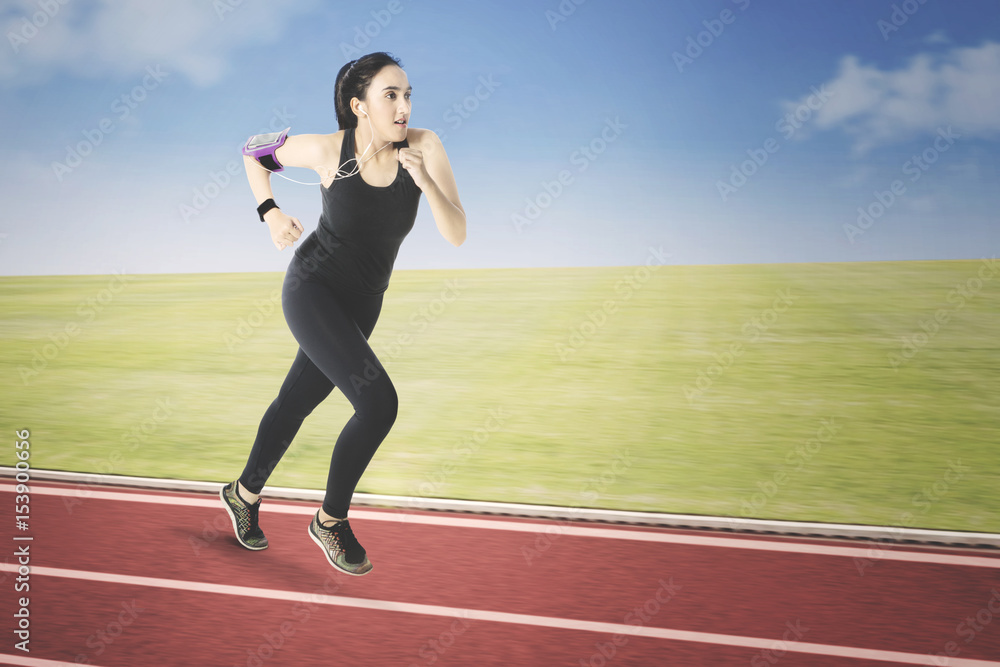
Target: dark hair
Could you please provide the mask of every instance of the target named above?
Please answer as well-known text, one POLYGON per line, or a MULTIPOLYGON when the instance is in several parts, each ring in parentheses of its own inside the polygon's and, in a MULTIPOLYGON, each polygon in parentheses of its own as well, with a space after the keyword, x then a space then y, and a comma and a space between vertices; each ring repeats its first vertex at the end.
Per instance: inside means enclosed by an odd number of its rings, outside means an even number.
POLYGON ((350 107, 350 102, 355 96, 361 100, 365 99, 372 80, 385 66, 390 65, 402 66, 399 59, 385 52, 375 52, 363 56, 344 65, 338 73, 335 85, 335 108, 339 129, 356 128, 358 123, 358 118, 350 107))

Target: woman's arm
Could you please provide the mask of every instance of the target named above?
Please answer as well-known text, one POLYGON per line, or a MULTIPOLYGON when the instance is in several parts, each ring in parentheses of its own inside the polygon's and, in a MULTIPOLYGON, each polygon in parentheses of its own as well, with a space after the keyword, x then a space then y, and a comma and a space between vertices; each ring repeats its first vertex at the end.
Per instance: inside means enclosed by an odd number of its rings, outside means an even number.
MULTIPOLYGON (((282 166, 304 167, 316 169, 322 163, 326 155, 325 144, 322 140, 322 135, 296 135, 287 137, 284 144, 275 151, 275 157, 282 166)), ((300 222, 296 218, 286 215, 278 208, 272 208, 263 216, 270 229, 272 240, 279 250, 292 245, 301 235, 304 229, 300 222)), ((271 172, 263 167, 252 157, 244 155, 244 163, 249 183, 255 199, 258 205, 273 197, 270 181, 271 172)))
POLYGON ((444 238, 457 247, 466 240, 466 214, 461 204, 456 183, 446 152, 438 136, 432 130, 424 130, 425 134, 422 138, 420 151, 423 164, 429 177, 429 182, 424 183, 421 189, 426 196, 438 229, 444 238))
MULTIPOLYGON (((325 135, 307 134, 305 135, 289 135, 285 141, 274 153, 275 157, 282 166, 289 167, 304 167, 319 171, 319 167, 325 163, 329 151, 328 146, 328 139, 325 135)), ((258 205, 273 197, 270 185, 270 171, 266 169, 254 158, 244 155, 244 162, 251 188, 258 205)))

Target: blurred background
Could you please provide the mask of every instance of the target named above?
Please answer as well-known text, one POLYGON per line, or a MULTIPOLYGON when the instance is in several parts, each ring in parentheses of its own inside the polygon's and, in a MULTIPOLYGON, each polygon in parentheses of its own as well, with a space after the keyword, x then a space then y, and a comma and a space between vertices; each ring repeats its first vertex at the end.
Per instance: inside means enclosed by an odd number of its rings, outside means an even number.
MULTIPOLYGON (((669 2, 354 2, 235 0, 101 3, 5 2, 0 19, 8 44, 0 50, 1 117, 9 130, 0 171, 0 310, 1 426, 32 431, 33 467, 227 482, 239 475, 265 409, 276 394, 297 347, 280 314, 280 286, 291 252, 277 252, 257 217, 239 151, 249 135, 291 127, 292 134, 336 132, 332 84, 341 65, 368 52, 385 51, 399 57, 413 87, 411 126, 433 129, 445 144, 468 219, 468 241, 456 249, 439 236, 425 200, 402 248, 372 343, 401 393, 400 417, 362 480, 358 491, 669 512, 999 531, 996 426, 1000 417, 1000 300, 998 158, 1000 131, 1000 15, 995 2, 678 0, 669 2)), ((335 392, 307 421, 270 483, 321 489, 333 443, 351 409, 335 392)), ((319 189, 274 178, 275 199, 311 231, 321 210, 319 189)), ((290 177, 315 182, 315 173, 292 169, 290 177)), ((0 465, 15 462, 11 447, 0 449, 0 465)))

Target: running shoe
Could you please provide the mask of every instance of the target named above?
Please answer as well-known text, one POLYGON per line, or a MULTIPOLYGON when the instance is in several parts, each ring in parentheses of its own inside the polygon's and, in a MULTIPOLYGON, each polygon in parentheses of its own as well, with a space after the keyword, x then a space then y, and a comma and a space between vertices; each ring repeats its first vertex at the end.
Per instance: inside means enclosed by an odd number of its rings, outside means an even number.
POLYGON ((259 510, 261 502, 260 498, 252 505, 247 504, 238 494, 236 480, 223 487, 220 492, 220 496, 231 519, 236 536, 241 545, 250 550, 262 550, 268 547, 268 541, 259 526, 258 522, 259 510))
POLYGON ((350 575, 360 576, 368 573, 373 567, 366 555, 365 551, 354 535, 347 518, 336 523, 331 527, 325 527, 320 524, 318 510, 308 529, 311 539, 322 549, 328 560, 334 567, 350 575))

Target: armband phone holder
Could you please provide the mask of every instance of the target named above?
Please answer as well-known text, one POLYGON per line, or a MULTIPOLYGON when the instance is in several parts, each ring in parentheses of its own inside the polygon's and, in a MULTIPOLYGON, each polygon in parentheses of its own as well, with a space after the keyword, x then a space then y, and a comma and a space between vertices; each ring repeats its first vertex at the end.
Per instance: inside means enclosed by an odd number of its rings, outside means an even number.
POLYGON ((290 127, 280 132, 255 135, 249 138, 243 149, 243 154, 254 158, 265 168, 273 172, 279 172, 283 170, 283 166, 276 160, 275 151, 285 142, 290 127))

